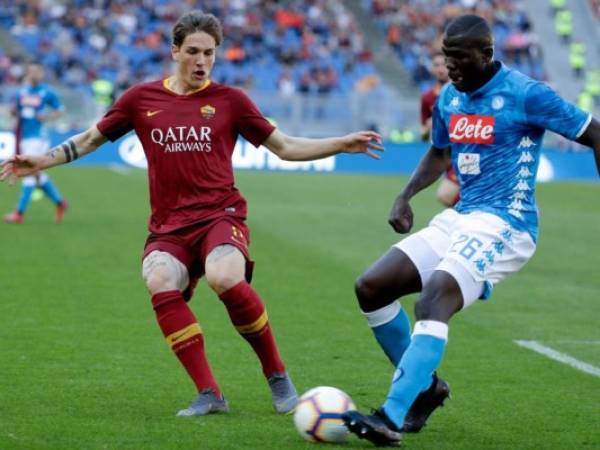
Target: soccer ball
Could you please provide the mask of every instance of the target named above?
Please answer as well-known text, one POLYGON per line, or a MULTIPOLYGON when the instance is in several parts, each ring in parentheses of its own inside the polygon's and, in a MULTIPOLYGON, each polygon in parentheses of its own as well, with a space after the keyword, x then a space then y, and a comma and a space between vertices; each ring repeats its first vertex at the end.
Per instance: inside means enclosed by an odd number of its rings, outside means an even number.
POLYGON ((343 442, 347 439, 349 432, 343 423, 341 416, 345 412, 356 409, 355 405, 347 394, 337 388, 325 386, 320 386, 309 390, 300 397, 299 401, 294 414, 294 422, 297 429, 302 436, 309 441, 338 443, 343 442))

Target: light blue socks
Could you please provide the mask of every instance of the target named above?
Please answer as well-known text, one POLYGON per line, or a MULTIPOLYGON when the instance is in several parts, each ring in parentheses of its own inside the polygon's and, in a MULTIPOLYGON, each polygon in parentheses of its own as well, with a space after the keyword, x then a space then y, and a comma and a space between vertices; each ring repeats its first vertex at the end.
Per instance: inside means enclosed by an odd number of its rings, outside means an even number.
POLYGON ((62 202, 62 197, 55 186, 48 177, 44 182, 41 183, 40 187, 49 198, 57 205, 62 202))
POLYGON ((35 185, 22 185, 21 194, 18 203, 17 207, 17 211, 21 214, 25 213, 30 202, 32 194, 35 188, 35 185))
POLYGON ((402 427, 407 412, 418 395, 431 385, 432 375, 441 362, 448 337, 448 325, 442 322, 427 320, 416 322, 411 342, 401 358, 394 376, 388 396, 383 406, 385 412, 389 418, 398 428, 402 427))
POLYGON ((393 303, 373 312, 363 313, 374 334, 376 339, 395 368, 399 363, 401 358, 411 341, 411 331, 409 318, 405 311, 401 306, 399 302, 395 301, 393 303))

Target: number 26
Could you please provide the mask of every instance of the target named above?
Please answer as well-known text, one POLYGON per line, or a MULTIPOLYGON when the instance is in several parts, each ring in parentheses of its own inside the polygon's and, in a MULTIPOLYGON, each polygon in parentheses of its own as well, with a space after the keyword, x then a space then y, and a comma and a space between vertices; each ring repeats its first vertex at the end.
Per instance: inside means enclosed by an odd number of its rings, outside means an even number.
POLYGON ((482 242, 476 238, 471 238, 467 235, 460 235, 458 239, 452 246, 449 251, 452 252, 457 252, 467 260, 471 259, 478 249, 483 246, 483 242, 482 242), (463 247, 459 250, 457 250, 457 247, 466 242, 463 247))

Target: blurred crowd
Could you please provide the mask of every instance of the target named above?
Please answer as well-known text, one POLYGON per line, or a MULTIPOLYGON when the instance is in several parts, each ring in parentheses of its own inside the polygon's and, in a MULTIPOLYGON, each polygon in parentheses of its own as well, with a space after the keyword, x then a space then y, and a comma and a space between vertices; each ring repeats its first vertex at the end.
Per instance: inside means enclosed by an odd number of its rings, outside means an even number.
POLYGON ((89 92, 95 79, 108 82, 116 95, 135 82, 163 77, 171 71, 170 47, 172 26, 180 15, 196 7, 214 14, 223 21, 225 40, 219 51, 213 79, 229 84, 266 91, 311 93, 348 92, 365 87, 364 79, 373 79, 375 71, 362 34, 340 0, 183 0, 179 2, 168 0, 71 0, 60 2, 49 0, 14 0, 0 10, 0 26, 9 32, 24 49, 21 56, 0 54, 0 82, 4 85, 16 84, 22 76, 25 55, 39 59, 47 69, 49 77, 73 89, 89 92))
POLYGON ((386 33, 388 42, 398 54, 403 64, 422 90, 428 89, 433 81, 429 72, 431 61, 431 55, 441 49, 441 36, 446 25, 452 18, 464 13, 474 13, 485 17, 492 26, 495 38, 495 50, 496 58, 501 59, 509 65, 537 79, 545 79, 541 49, 528 17, 519 0, 364 0, 368 9, 377 19, 380 26, 386 33))
POLYGON ((600 18, 600 0, 590 0, 590 3, 593 10, 597 18, 600 18))

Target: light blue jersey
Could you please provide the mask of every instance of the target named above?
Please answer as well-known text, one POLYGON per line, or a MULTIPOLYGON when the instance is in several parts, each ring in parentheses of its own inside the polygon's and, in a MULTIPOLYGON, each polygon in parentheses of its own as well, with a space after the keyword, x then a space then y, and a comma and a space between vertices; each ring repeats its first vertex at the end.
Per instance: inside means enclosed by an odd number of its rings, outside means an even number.
POLYGON ((19 123, 19 129, 20 139, 41 138, 45 138, 45 129, 42 122, 36 116, 48 107, 55 110, 62 109, 62 105, 54 90, 47 85, 43 84, 34 86, 24 86, 18 90, 16 101, 16 110, 19 123))
POLYGON ((538 214, 535 198, 535 182, 544 132, 547 128, 573 141, 584 132, 591 120, 590 115, 564 100, 545 84, 506 67, 501 62, 495 62, 500 68, 491 80, 475 92, 467 93, 460 92, 450 83, 443 88, 433 112, 432 145, 438 149, 451 148, 452 163, 460 184, 460 201, 454 208, 461 213, 479 211, 492 213, 507 221, 515 229, 528 232, 536 242, 538 233, 538 214))

